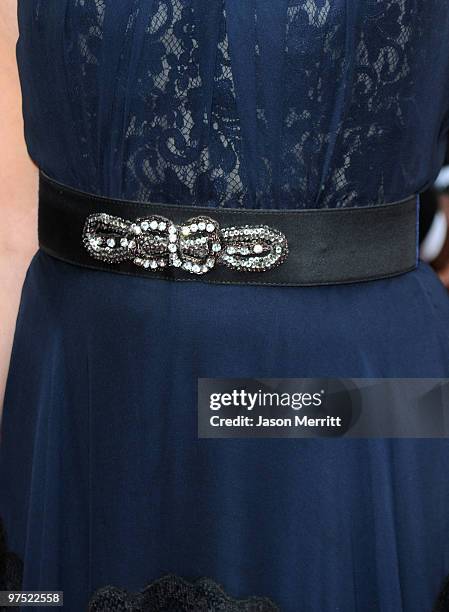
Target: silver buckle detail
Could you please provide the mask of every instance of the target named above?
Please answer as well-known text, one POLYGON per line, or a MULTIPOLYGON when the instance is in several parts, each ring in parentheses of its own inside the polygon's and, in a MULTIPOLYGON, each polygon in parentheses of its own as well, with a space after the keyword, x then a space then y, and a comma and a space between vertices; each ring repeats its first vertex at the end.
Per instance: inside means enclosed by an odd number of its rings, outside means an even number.
POLYGON ((169 219, 159 215, 152 215, 129 221, 103 212, 87 216, 83 232, 83 243, 90 255, 99 260, 110 263, 132 260, 135 265, 152 270, 175 267, 197 275, 205 274, 219 264, 239 271, 264 272, 284 262, 288 254, 288 245, 285 235, 279 231, 264 225, 247 225, 220 229, 218 222, 207 216, 199 216, 190 219, 181 225, 177 225, 169 219))

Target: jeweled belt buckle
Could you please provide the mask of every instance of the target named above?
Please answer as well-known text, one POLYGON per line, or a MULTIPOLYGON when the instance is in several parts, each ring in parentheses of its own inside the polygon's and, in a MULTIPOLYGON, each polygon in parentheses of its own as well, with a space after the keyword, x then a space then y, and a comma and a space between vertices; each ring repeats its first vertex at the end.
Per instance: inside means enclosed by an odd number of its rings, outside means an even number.
POLYGON ((130 221, 103 212, 87 216, 83 232, 83 242, 90 255, 99 260, 109 263, 131 260, 135 265, 152 270, 170 267, 179 268, 191 273, 201 275, 206 273, 218 265, 223 265, 238 271, 257 272, 264 272, 284 262, 288 254, 288 245, 285 235, 279 231, 264 225, 248 225, 220 228, 218 222, 207 216, 199 216, 191 219, 180 225, 163 216, 153 215, 130 221))

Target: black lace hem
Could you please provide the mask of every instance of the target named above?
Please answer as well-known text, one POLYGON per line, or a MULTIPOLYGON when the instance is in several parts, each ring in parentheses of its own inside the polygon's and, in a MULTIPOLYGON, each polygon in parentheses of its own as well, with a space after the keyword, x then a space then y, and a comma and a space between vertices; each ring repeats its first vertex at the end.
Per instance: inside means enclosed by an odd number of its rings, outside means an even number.
POLYGON ((449 612, 449 574, 445 579, 443 583, 442 588, 439 595, 432 612, 449 612))
POLYGON ((2 520, 0 518, 0 591, 5 590, 21 590, 23 571, 23 564, 19 557, 14 553, 8 550, 6 535, 2 520))
POLYGON ((234 599, 227 594, 220 585, 208 578, 202 578, 194 582, 189 582, 177 576, 168 575, 153 582, 140 593, 132 593, 110 586, 105 587, 99 590, 93 595, 89 607, 89 612, 279 612, 279 608, 269 599, 256 597, 240 600, 234 599))

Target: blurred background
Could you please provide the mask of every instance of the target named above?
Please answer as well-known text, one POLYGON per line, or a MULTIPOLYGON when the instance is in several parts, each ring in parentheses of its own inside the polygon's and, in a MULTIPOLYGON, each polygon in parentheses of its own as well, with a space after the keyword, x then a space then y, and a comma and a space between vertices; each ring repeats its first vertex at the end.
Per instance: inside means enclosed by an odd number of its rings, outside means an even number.
POLYGON ((449 291, 449 149, 446 157, 445 164, 432 188, 421 194, 420 219, 420 257, 433 267, 440 277, 445 286, 449 291))

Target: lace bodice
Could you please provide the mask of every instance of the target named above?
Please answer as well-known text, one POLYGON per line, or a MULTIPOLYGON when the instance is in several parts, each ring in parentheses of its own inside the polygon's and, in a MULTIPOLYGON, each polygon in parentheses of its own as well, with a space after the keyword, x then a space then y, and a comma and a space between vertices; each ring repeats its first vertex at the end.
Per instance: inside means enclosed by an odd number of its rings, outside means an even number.
POLYGON ((449 101, 449 14, 446 0, 122 0, 19 0, 20 36, 17 50, 23 90, 26 137, 31 156, 52 178, 84 190, 108 196, 216 207, 281 208, 354 206, 395 200, 422 190, 437 174, 446 147, 449 101))

